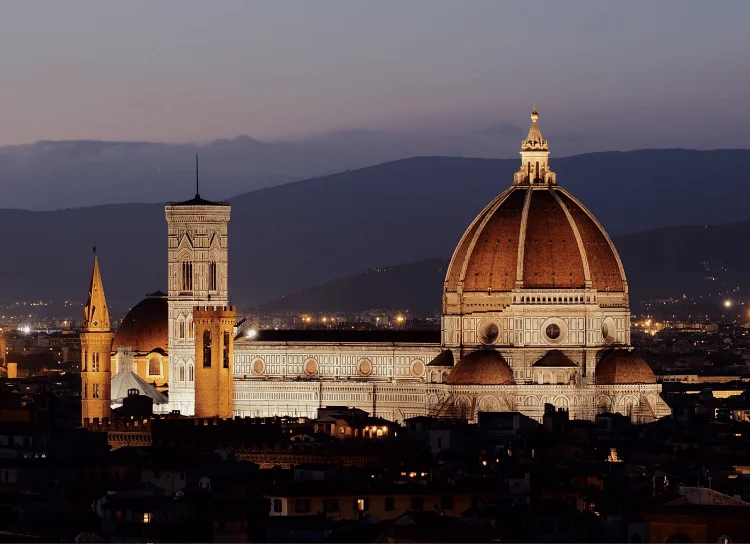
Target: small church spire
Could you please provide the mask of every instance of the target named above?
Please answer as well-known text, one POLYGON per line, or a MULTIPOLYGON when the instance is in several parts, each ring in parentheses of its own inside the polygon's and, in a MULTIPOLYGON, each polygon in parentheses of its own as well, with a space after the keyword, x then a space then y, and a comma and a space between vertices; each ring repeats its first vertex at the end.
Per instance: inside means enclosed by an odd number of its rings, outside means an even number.
POLYGON ((87 332, 110 332, 110 320, 103 287, 96 246, 94 246, 94 258, 93 269, 87 301, 84 310, 83 330, 87 332))
POLYGON ((521 150, 522 165, 519 171, 514 174, 514 185, 556 185, 556 176, 554 172, 550 171, 548 163, 549 149, 547 140, 543 139, 540 129, 538 125, 539 114, 535 105, 534 106, 530 116, 532 122, 526 139, 522 141, 521 150))

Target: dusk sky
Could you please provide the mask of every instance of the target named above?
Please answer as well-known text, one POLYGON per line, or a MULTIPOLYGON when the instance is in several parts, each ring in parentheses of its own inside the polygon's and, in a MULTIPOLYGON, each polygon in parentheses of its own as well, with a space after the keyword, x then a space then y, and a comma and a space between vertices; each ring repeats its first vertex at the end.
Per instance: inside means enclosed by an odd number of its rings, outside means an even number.
POLYGON ((750 31, 750 1, 681 1, 677 2, 537 1, 533 2, 412 0, 408 1, 216 1, 194 0, 108 2, 72 1, 4 2, 0 26, 0 67, 2 71, 0 145, 27 143, 43 139, 128 139, 177 142, 200 141, 246 134, 262 140, 304 138, 341 130, 455 131, 525 129, 532 104, 538 105, 545 136, 580 138, 584 150, 654 147, 750 147, 750 31))

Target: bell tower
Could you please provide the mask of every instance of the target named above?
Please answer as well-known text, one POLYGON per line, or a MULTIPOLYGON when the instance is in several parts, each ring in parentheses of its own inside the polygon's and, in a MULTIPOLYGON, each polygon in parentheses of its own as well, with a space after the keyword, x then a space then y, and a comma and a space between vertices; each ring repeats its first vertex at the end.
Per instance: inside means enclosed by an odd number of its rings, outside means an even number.
POLYGON ((180 411, 182 415, 191 416, 195 414, 196 352, 196 332, 194 323, 193 310, 196 306, 214 306, 222 307, 228 305, 228 244, 227 235, 230 212, 230 204, 208 201, 202 198, 199 193, 196 156, 196 193, 194 198, 187 201, 168 204, 165 208, 168 236, 169 380, 170 409, 180 411))
POLYGON ((82 361, 81 374, 81 386, 82 424, 85 425, 88 421, 109 419, 111 414, 111 368, 110 364, 113 335, 110 329, 110 320, 103 287, 96 248, 94 248, 94 258, 93 269, 80 337, 82 361))
POLYGON ((195 342, 195 417, 216 417, 224 419, 233 418, 233 389, 234 329, 236 322, 236 309, 230 306, 206 306, 193 308, 193 317, 196 335, 195 342))

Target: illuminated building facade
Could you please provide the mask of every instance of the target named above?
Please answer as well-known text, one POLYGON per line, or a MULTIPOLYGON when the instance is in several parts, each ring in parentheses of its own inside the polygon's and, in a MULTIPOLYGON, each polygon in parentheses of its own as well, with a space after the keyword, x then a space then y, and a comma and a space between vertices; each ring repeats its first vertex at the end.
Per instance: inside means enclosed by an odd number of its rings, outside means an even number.
POLYGON ((531 128, 521 147, 521 166, 510 187, 491 202, 468 227, 455 250, 444 283, 441 334, 419 334, 415 331, 354 335, 346 331, 252 331, 237 327, 230 350, 232 382, 216 381, 214 358, 223 359, 223 308, 227 306, 227 228, 230 206, 202 200, 198 195, 191 201, 167 206, 169 270, 167 309, 158 310, 168 332, 169 408, 185 415, 230 413, 219 400, 231 383, 232 413, 237 416, 291 415, 313 417, 324 406, 349 406, 396 422, 415 415, 458 416, 476 420, 479 411, 517 411, 540 420, 547 404, 568 411, 571 418, 592 420, 599 411, 615 411, 644 422, 670 414, 660 396, 661 388, 648 364, 630 352, 630 318, 628 288, 623 266, 611 239, 590 212, 560 185, 550 167, 548 142, 541 136, 536 109, 531 114, 531 128), (205 397, 208 406, 197 407, 196 381, 205 346, 196 341, 196 306, 210 309, 201 319, 201 331, 213 330, 222 338, 211 338, 210 392, 205 397))
POLYGON ((192 310, 197 306, 228 306, 227 264, 228 260, 227 227, 230 216, 230 208, 228 204, 206 201, 196 192, 195 197, 188 201, 167 205, 165 209, 168 226, 168 335, 169 391, 170 409, 179 410, 184 415, 193 415, 195 411, 195 329, 192 310))
POLYGON ((113 334, 110 329, 110 320, 103 287, 98 258, 94 248, 94 258, 93 269, 87 301, 84 310, 84 317, 80 336, 82 365, 81 370, 81 390, 82 422, 109 419, 111 412, 111 350, 113 338, 113 334))
POLYGON ((343 338, 312 342, 290 333, 286 339, 264 339, 263 331, 253 338, 240 334, 235 345, 235 414, 261 416, 284 414, 314 416, 319 406, 346 404, 389 419, 399 420, 416 415, 458 415, 474 420, 479 411, 518 411, 540 420, 546 403, 569 411, 571 418, 591 419, 602 410, 620 412, 638 420, 650 420, 669 414, 649 365, 629 351, 630 319, 627 281, 622 264, 611 239, 589 211, 558 184, 556 174, 550 169, 548 143, 542 136, 535 108, 529 132, 521 147, 521 166, 509 188, 498 196, 473 220, 456 248, 444 281, 441 341, 433 343, 395 342, 384 343, 346 342, 343 338))

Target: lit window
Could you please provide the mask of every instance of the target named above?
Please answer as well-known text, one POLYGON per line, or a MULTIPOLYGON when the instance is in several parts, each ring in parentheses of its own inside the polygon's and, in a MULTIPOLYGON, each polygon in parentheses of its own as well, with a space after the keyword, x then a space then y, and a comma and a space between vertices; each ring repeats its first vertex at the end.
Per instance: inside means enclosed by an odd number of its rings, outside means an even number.
POLYGON ((143 513, 143 517, 142 520, 144 524, 146 523, 150 523, 152 520, 152 514, 150 513, 143 513))
POLYGON ((149 359, 148 364, 148 372, 149 376, 157 376, 161 375, 161 365, 160 361, 158 357, 154 356, 149 359))
POLYGON ((93 393, 92 398, 97 399, 99 398, 99 384, 93 384, 93 393))

